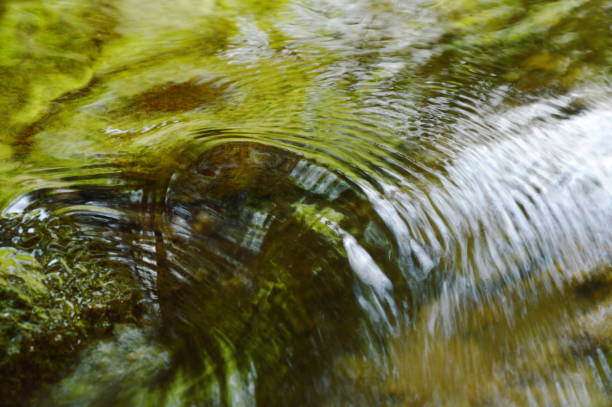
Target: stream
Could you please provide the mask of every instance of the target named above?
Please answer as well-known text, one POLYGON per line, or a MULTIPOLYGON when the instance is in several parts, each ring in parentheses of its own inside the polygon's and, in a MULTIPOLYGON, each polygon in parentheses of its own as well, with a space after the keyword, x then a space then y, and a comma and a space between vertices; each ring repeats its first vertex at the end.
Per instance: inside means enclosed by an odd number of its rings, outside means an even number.
POLYGON ((612 5, 608 0, 151 0, 0 0, 0 406, 237 406, 605 407, 612 403, 612 5))

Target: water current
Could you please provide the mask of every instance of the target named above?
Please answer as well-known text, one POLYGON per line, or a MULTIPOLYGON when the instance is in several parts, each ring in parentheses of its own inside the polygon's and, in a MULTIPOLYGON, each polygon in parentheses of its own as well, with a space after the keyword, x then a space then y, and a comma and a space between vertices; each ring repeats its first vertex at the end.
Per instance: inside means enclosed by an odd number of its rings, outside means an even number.
POLYGON ((3 0, 0 9, 0 406, 608 406, 612 399, 612 157, 612 3, 601 0, 317 0, 258 1, 240 0, 67 0, 31 1, 3 0))

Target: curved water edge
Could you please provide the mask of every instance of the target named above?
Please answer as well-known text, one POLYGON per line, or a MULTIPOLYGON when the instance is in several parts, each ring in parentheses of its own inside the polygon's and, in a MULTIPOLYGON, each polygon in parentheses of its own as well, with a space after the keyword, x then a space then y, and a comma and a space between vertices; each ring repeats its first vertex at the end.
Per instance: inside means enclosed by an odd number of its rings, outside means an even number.
MULTIPOLYGON (((12 84, 32 96, 5 111, 15 115, 4 124, 8 142, 0 142, 3 211, 0 260, 4 318, 0 330, 10 345, 2 366, 15 394, 37 390, 34 405, 515 405, 607 405, 610 398, 610 258, 612 251, 612 116, 606 35, 611 8, 603 1, 507 2, 379 2, 362 0, 219 5, 184 2, 169 8, 162 1, 146 11, 130 2, 93 1, 68 12, 54 3, 41 7, 50 16, 65 12, 75 34, 94 38, 91 43, 59 43, 32 36, 42 53, 31 58, 32 67, 50 57, 49 75, 65 75, 54 86, 37 81, 12 84), (105 11, 86 31, 81 26, 89 9, 103 6, 105 11), (65 74, 58 71, 68 56, 78 62, 65 74), (168 16, 164 24, 153 14, 161 12, 168 16), (36 381, 55 383, 38 390, 36 381)), ((26 13, 13 2, 1 17, 18 31, 26 13)))

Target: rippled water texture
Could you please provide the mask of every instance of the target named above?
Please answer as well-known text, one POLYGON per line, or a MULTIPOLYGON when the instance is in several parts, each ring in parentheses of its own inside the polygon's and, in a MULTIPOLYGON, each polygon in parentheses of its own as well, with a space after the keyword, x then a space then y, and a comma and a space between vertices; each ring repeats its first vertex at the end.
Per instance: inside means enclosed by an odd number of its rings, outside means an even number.
POLYGON ((260 1, 4 0, 0 6, 0 406, 608 406, 612 399, 612 162, 611 3, 603 0, 486 0, 482 1, 316 0, 260 1))

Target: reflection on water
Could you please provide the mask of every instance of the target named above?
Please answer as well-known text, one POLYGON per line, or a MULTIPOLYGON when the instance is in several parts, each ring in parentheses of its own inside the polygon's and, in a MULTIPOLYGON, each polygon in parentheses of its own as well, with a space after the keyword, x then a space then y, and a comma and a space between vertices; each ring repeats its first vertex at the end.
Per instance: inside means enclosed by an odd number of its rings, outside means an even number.
POLYGON ((608 406, 612 389, 610 304, 612 237, 612 103, 609 77, 611 5, 601 0, 514 1, 191 1, 141 3, 130 0, 8 1, 1 4, 0 97, 0 226, 0 366, 2 405, 423 406, 608 406))

